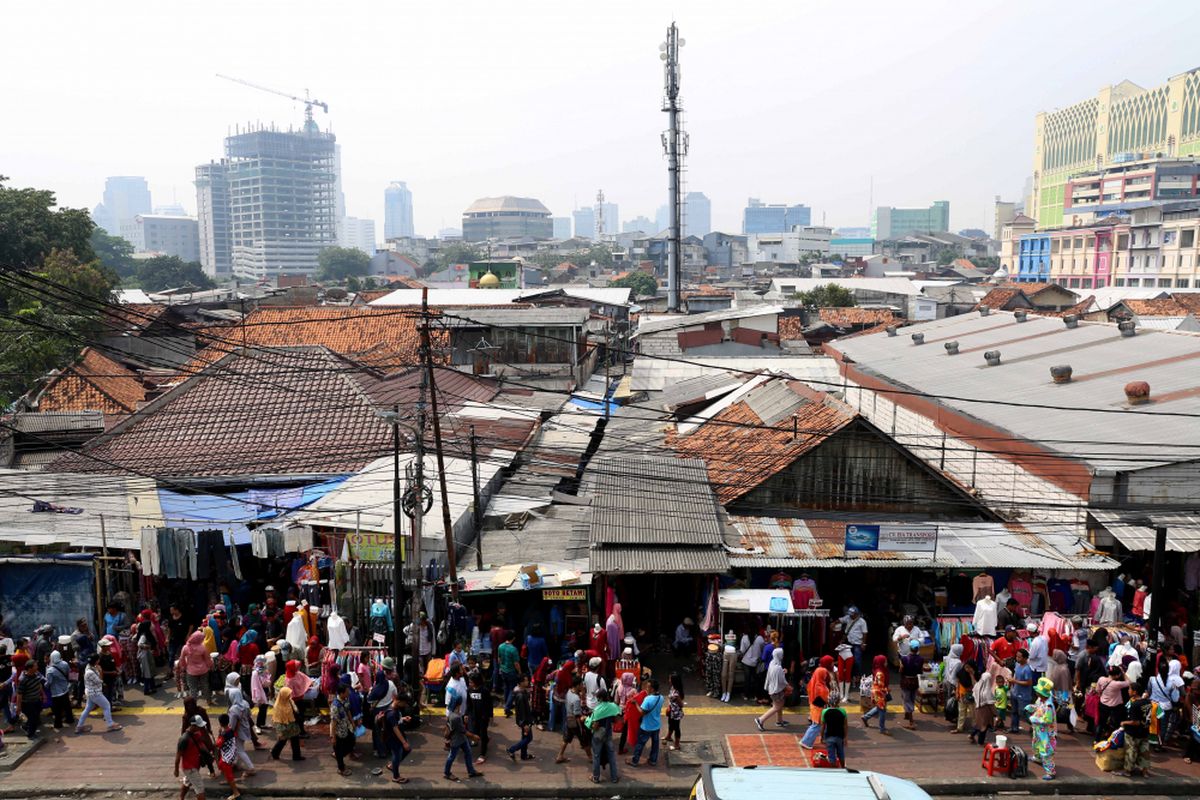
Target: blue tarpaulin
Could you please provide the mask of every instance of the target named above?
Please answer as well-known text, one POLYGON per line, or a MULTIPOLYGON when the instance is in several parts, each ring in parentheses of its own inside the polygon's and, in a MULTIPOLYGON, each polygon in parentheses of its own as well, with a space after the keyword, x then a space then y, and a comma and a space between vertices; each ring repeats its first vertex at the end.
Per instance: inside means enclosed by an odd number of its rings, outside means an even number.
POLYGON ((272 519, 284 512, 306 506, 340 485, 346 478, 337 478, 305 486, 277 489, 254 489, 236 492, 223 492, 221 496, 209 494, 188 494, 162 489, 157 490, 165 526, 200 530, 212 528, 233 532, 233 544, 247 544, 251 541, 248 524, 272 519))
POLYGON ((0 558, 0 611, 14 636, 30 636, 38 626, 49 623, 60 633, 69 633, 75 629, 76 620, 82 617, 95 624, 97 616, 93 559, 89 553, 50 556, 15 556, 0 558))

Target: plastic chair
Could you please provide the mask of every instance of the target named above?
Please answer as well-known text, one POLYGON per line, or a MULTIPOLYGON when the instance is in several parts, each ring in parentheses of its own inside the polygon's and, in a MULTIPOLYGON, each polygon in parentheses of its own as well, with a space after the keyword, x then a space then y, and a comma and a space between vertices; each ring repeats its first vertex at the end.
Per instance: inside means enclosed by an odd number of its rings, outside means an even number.
POLYGON ((1008 774, 1010 759, 1010 751, 1008 747, 998 747, 990 743, 985 745, 981 767, 986 768, 989 777, 994 776, 998 770, 1003 776, 1008 774))

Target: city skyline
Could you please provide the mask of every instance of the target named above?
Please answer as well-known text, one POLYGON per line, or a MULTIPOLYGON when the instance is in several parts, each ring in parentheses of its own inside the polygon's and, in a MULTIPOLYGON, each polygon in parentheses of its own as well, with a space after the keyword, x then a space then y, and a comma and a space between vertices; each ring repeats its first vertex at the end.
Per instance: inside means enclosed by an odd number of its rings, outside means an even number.
MULTIPOLYGON (((284 16, 271 6, 206 5, 203 13, 133 2, 120 18, 99 7, 78 6, 79 25, 63 31, 63 58, 12 86, 6 103, 13 118, 39 121, 7 130, 0 157, 12 185, 52 188, 64 205, 90 209, 98 203, 107 175, 145 175, 155 196, 176 196, 195 214, 194 165, 211 156, 234 126, 257 122, 300 126, 303 105, 215 78, 218 71, 298 95, 307 88, 331 107, 316 120, 342 143, 347 215, 383 222, 383 189, 400 174, 414 193, 415 232, 425 235, 458 224, 463 210, 477 197, 509 194, 540 198, 556 217, 569 215, 580 186, 603 186, 629 219, 651 214, 665 201, 666 185, 659 136, 665 126, 657 46, 672 15, 669 5, 629 4, 630 14, 531 2, 515 14, 470 1, 459 7, 370 8, 378 25, 411 28, 452 24, 464 52, 475 52, 484 40, 508 44, 489 69, 490 79, 506 89, 475 98, 475 115, 557 123, 501 126, 481 135, 475 126, 452 124, 450 98, 478 74, 475 58, 440 59, 433 42, 413 41, 409 58, 437 65, 406 85, 412 103, 437 109, 419 120, 378 98, 396 78, 385 54, 355 46, 359 17, 305 2, 284 16), (115 110, 95 86, 117 84, 136 67, 146 99, 115 110), (348 57, 312 59, 307 48, 295 46, 315 26, 327 32, 322 46, 348 57), (547 103, 555 90, 570 86, 591 100, 564 108, 547 103), (76 155, 78 118, 105 121, 89 131, 89 153, 76 155), (151 35, 168 17, 194 33, 184 39, 151 35), (564 70, 563 63, 604 63, 605 70, 564 70), (95 59, 97 40, 109 41, 111 54, 95 59), (235 7, 243 25, 224 24, 235 7), (515 78, 533 73, 545 76, 535 84, 515 78), (145 63, 168 65, 166 69, 142 70, 145 63)), ((713 230, 737 231, 745 196, 794 198, 813 207, 813 224, 868 225, 872 206, 920 207, 947 198, 953 210, 951 229, 990 228, 994 195, 1017 201, 1030 168, 1036 112, 1064 106, 1122 79, 1150 87, 1190 68, 1187 21, 1200 18, 1200 10, 1160 4, 1169 14, 1151 14, 1141 23, 1159 46, 1100 55, 1077 38, 1064 37, 1052 71, 1032 57, 1034 44, 1022 45, 1028 9, 1047 30, 1068 30, 1077 10, 1018 3, 962 7, 940 3, 931 17, 872 3, 872 25, 854 31, 855 47, 873 57, 847 60, 838 36, 816 37, 798 51, 788 30, 793 22, 837 32, 859 19, 862 12, 827 4, 770 4, 751 17, 702 1, 676 16, 683 38, 683 97, 691 143, 687 180, 710 197, 713 230), (798 71, 815 76, 787 97, 750 79, 760 71, 798 71), (746 138, 743 121, 750 107, 771 121, 746 138), (957 54, 954 71, 937 68, 951 46, 957 54), (754 60, 729 62, 730 52, 753 52, 754 60)), ((53 24, 49 6, 25 6, 9 12, 16 25, 33 29, 53 24)), ((11 73, 35 58, 31 41, 16 39, 0 58, 11 73)))

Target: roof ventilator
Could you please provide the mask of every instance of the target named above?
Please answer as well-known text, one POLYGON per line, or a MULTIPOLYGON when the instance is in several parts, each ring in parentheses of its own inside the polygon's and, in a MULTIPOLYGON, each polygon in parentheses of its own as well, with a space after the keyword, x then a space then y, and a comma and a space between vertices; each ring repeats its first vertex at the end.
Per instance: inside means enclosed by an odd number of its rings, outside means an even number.
POLYGON ((981 306, 979 309, 980 317, 987 317, 990 313, 990 308, 986 306, 981 306))
POLYGON ((1016 310, 1012 313, 1017 323, 1023 323, 1027 321, 1027 312, 1024 310, 1016 310))
POLYGON ((1072 373, 1073 371, 1071 365, 1059 365, 1050 367, 1050 373, 1055 384, 1063 384, 1071 382, 1072 373))
POLYGON ((1132 337, 1136 335, 1136 323, 1131 320, 1125 320, 1118 323, 1118 329, 1122 337, 1132 337))
POLYGON ((988 366, 998 366, 1001 362, 1001 353, 997 350, 990 350, 983 353, 988 366))
POLYGON ((944 343, 944 347, 946 350, 948 355, 955 355, 959 353, 959 345, 958 341, 952 341, 944 343))
POLYGON ((1144 381, 1133 381, 1125 385, 1124 390, 1127 400, 1130 405, 1140 405, 1150 402, 1150 387, 1148 383, 1144 381))
POLYGON ((1073 329, 1078 327, 1079 319, 1077 315, 1073 314, 1069 314, 1063 317, 1064 326, 1069 329, 1073 329))
POLYGON ((887 336, 893 337, 897 336, 897 332, 898 326, 894 325, 890 325, 886 327, 887 336))
POLYGON ((920 345, 924 343, 924 339, 925 337, 924 333, 915 333, 911 335, 914 345, 920 345))

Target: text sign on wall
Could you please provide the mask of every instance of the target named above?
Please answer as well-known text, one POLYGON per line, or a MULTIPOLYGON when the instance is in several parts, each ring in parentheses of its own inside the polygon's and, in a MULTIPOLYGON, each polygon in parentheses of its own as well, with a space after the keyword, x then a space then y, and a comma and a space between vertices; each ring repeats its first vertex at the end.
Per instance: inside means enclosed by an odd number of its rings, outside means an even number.
POLYGON ((582 587, 577 587, 573 588, 556 588, 544 589, 542 594, 543 600, 562 601, 582 601, 586 599, 586 589, 582 587))
MULTIPOLYGON (((394 558, 394 538, 393 534, 355 532, 347 534, 346 541, 352 558, 359 561, 378 562, 391 562, 394 558)), ((401 546, 403 559, 404 543, 402 539, 401 546)))
POLYGON ((919 552, 932 553, 936 552, 937 526, 907 525, 896 524, 879 525, 847 524, 845 531, 845 549, 847 557, 853 557, 854 553, 871 552, 919 552))

